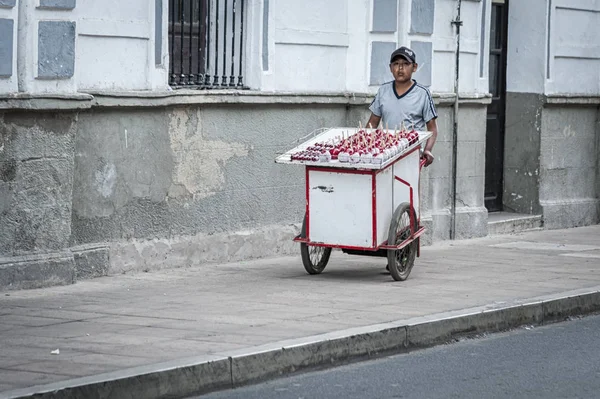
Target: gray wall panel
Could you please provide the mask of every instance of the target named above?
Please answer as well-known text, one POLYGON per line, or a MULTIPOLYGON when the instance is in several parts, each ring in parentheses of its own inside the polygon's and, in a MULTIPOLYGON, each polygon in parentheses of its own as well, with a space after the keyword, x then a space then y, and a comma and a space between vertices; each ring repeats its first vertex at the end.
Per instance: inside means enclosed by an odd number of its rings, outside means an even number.
POLYGON ((421 84, 425 86, 430 86, 432 82, 432 43, 428 42, 416 41, 411 41, 411 47, 414 51, 416 55, 419 66, 418 70, 412 77, 421 84))
POLYGON ((72 77, 74 73, 75 54, 74 50, 75 46, 75 23, 64 21, 40 21, 38 33, 39 37, 38 58, 38 76, 42 78, 65 78, 72 77))
POLYGON ((66 10, 74 9, 76 6, 76 0, 40 0, 40 7, 43 8, 68 9, 66 10))
POLYGON ((397 17, 398 13, 396 0, 374 0, 373 5, 373 32, 395 32, 397 29, 397 17))
POLYGON ((371 52, 371 64, 370 85, 379 85, 388 81, 393 80, 389 68, 389 58, 391 54, 396 48, 396 43, 392 42, 373 42, 371 52))
POLYGON ((13 72, 13 47, 14 25, 14 21, 11 19, 0 19, 0 77, 10 77, 13 72))
POLYGON ((435 6, 435 0, 412 0, 411 11, 411 26, 410 33, 433 34, 435 6))
POLYGON ((264 0, 263 5, 263 30, 262 35, 263 33, 262 42, 262 71, 269 71, 269 37, 268 33, 269 27, 268 23, 269 21, 269 0, 264 0))
POLYGON ((162 40, 163 34, 162 30, 163 8, 163 0, 155 0, 155 65, 162 65, 162 40))

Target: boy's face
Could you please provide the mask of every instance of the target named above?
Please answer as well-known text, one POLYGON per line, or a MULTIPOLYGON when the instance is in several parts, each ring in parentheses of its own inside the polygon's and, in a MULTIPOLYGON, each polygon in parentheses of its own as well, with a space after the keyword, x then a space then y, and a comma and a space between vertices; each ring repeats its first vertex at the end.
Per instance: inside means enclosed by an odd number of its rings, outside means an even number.
POLYGON ((390 70, 394 78, 397 83, 406 83, 412 79, 412 75, 417 69, 417 63, 412 63, 405 59, 401 57, 396 57, 390 65, 390 70))

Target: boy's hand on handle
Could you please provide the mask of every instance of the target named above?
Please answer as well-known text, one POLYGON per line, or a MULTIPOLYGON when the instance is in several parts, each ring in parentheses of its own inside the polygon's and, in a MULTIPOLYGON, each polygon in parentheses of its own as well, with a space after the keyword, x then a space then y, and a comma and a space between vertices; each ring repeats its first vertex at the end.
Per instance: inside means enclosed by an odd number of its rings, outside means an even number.
POLYGON ((426 161, 424 166, 426 167, 433 163, 434 159, 434 157, 431 152, 432 151, 426 150, 422 152, 422 159, 423 157, 426 161))

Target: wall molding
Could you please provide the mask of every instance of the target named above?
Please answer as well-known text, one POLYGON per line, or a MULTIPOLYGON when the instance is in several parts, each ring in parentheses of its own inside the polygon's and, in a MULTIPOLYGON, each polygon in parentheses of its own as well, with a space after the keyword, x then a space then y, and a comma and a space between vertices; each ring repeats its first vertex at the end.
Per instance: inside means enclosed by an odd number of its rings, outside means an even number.
MULTIPOLYGON (((83 110, 92 108, 133 107, 161 107, 177 105, 188 105, 213 104, 217 106, 223 104, 255 105, 260 104, 295 104, 299 105, 312 104, 361 106, 369 107, 375 94, 346 92, 318 93, 294 93, 223 90, 208 92, 201 92, 189 89, 184 90, 157 92, 101 92, 81 93, 70 95, 35 95, 20 93, 5 95, 0 95, 0 110, 6 111, 17 110, 30 110, 34 111, 55 110, 83 110)), ((491 103, 490 94, 460 93, 460 104, 486 106, 491 103)), ((444 106, 450 106, 454 104, 455 95, 451 93, 434 93, 432 95, 435 105, 444 106)))
POLYGON ((572 44, 568 45, 560 45, 555 46, 554 58, 558 58, 595 59, 600 59, 600 45, 586 47, 586 46, 572 44))
POLYGON ((564 94, 558 95, 550 94, 552 95, 544 95, 543 100, 544 105, 571 105, 596 106, 600 105, 600 95, 579 95, 575 94, 565 95, 564 94))
POLYGON ((100 19, 80 18, 78 21, 78 35, 81 36, 104 37, 127 38, 150 40, 153 33, 152 24, 150 22, 141 20, 135 21, 109 21, 100 19))
MULTIPOLYGON (((437 52, 456 53, 456 37, 441 37, 439 36, 434 38, 433 43, 433 49, 434 53, 437 52)), ((480 46, 479 39, 468 39, 463 37, 460 44, 461 54, 479 54, 480 46)))
POLYGON ((275 44, 282 44, 311 45, 318 46, 341 47, 349 47, 349 37, 347 33, 335 32, 320 32, 289 29, 275 29, 275 44))

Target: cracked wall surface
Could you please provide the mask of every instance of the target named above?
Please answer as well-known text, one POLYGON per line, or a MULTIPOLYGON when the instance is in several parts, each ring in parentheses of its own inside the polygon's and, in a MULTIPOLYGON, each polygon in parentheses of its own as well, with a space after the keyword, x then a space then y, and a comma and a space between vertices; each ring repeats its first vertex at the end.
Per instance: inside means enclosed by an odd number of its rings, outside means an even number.
POLYGON ((68 247, 71 233, 71 221, 73 174, 73 156, 75 129, 77 118, 75 114, 36 113, 14 112, 0 115, 0 254, 11 255, 59 249, 68 247))
POLYGON ((297 223, 302 217, 304 198, 304 176, 302 167, 274 165, 275 156, 290 149, 298 138, 322 126, 337 126, 345 124, 346 112, 344 106, 261 105, 229 106, 221 104, 217 106, 179 107, 121 111, 116 109, 82 113, 79 119, 75 156, 75 186, 73 198, 73 244, 81 244, 128 239, 171 239, 199 234, 213 234, 259 228, 264 226, 297 223))
MULTIPOLYGON (((234 157, 246 157, 253 145, 217 140, 206 139, 203 129, 203 115, 201 109, 174 109, 170 116, 169 132, 171 147, 175 165, 173 173, 173 179, 171 188, 169 192, 169 197, 174 198, 190 196, 194 199, 200 199, 210 196, 223 187, 225 183, 225 171, 221 166, 234 157)), ((218 130, 218 125, 206 127, 218 130)))
MULTIPOLYGON (((0 255, 6 257, 42 252, 57 255, 38 262, 48 270, 46 281, 53 281, 58 276, 86 276, 215 262, 236 261, 263 256, 294 253, 298 247, 290 240, 297 232, 305 207, 304 167, 274 164, 276 156, 294 147, 305 134, 327 126, 356 126, 368 118, 367 106, 336 104, 271 104, 214 104, 149 107, 94 108, 86 111, 32 112, 6 112, 0 115, 0 255)), ((599 191, 598 122, 597 107, 546 107, 541 96, 509 93, 506 139, 505 198, 510 208, 527 213, 544 212, 545 223, 552 228, 597 222, 600 211, 599 191)), ((456 238, 480 237, 487 233, 487 212, 483 205, 486 104, 461 104, 459 116, 456 238)), ((421 240, 424 244, 448 239, 451 225, 452 153, 452 106, 448 103, 437 106, 439 135, 434 151, 436 159, 431 167, 423 169, 421 180, 421 220, 428 230, 421 240)))
POLYGON ((523 93, 507 93, 505 132, 504 169, 504 185, 503 202, 507 211, 528 214, 541 214, 541 207, 539 202, 540 156, 540 141, 542 125, 543 97, 539 94, 523 93))

